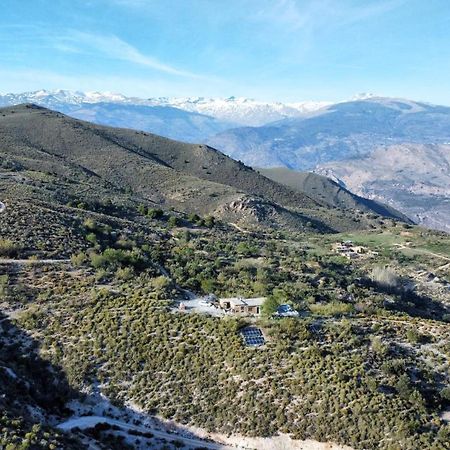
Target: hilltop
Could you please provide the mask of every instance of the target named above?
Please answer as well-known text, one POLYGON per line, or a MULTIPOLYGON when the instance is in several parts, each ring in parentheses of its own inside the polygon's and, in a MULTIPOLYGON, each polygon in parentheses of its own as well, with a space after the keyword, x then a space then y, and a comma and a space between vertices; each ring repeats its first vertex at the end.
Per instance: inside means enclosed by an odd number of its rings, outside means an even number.
MULTIPOLYGON (((2 180, 8 194, 20 190, 43 201, 100 203, 135 209, 141 202, 150 207, 174 210, 184 214, 212 215, 219 219, 246 225, 272 226, 277 224, 296 229, 313 228, 324 231, 338 231, 369 227, 377 223, 377 218, 355 213, 349 214, 311 198, 303 192, 295 191, 263 176, 249 167, 205 145, 186 144, 143 132, 101 126, 80 121, 32 104, 0 109, 0 123, 3 167, 13 171, 2 180), (20 187, 13 183, 18 179, 22 180, 20 187)), ((399 214, 389 213, 389 217, 403 219, 399 214)))
MULTIPOLYGON (((393 216, 399 216, 400 213, 394 209, 384 204, 354 194, 341 185, 329 178, 312 172, 300 172, 284 168, 268 168, 266 169, 258 169, 258 171, 267 177, 281 184, 283 184, 297 191, 305 193, 310 197, 331 207, 352 210, 359 210, 378 214, 385 217, 393 216)), ((409 219, 404 215, 404 221, 409 219)))

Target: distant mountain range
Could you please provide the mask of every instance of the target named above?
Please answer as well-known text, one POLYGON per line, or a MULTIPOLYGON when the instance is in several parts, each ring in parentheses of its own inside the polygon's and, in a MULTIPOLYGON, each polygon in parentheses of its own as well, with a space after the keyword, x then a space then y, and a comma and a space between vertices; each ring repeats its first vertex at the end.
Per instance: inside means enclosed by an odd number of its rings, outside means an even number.
POLYGON ((290 118, 260 127, 242 127, 222 132, 209 140, 209 144, 223 151, 235 159, 261 167, 285 167, 296 170, 308 170, 327 175, 357 194, 384 202, 400 210, 418 222, 431 227, 450 231, 450 108, 406 100, 376 97, 331 105, 298 118, 290 118))
POLYGON ((208 115, 221 120, 239 124, 242 126, 260 126, 272 122, 288 118, 300 117, 305 114, 318 110, 332 103, 329 102, 318 102, 310 101, 291 103, 271 102, 263 102, 241 97, 217 98, 169 98, 152 99, 160 105, 170 106, 189 111, 208 115))
POLYGON ((432 227, 450 231, 449 199, 450 195, 449 166, 450 132, 450 108, 402 99, 386 98, 363 94, 350 101, 333 104, 325 102, 271 103, 232 97, 225 99, 191 98, 155 98, 143 99, 126 97, 121 94, 86 92, 54 91, 40 91, 0 96, 0 106, 28 103, 38 104, 67 114, 73 117, 105 125, 142 130, 185 142, 204 142, 237 160, 254 167, 283 167, 299 171, 312 171, 329 176, 342 186, 361 196, 380 201, 400 210, 419 223, 432 227))
POLYGON ((270 167, 284 166, 296 170, 312 170, 319 164, 351 158, 356 158, 369 153, 378 147, 404 143, 429 144, 441 144, 450 143, 450 108, 403 100, 373 97, 368 99, 335 104, 298 118, 290 118, 260 127, 242 127, 225 131, 209 140, 211 145, 226 152, 235 159, 239 159, 249 164, 270 167))
POLYGON ((115 93, 85 92, 61 90, 51 91, 42 90, 24 93, 0 95, 0 106, 7 106, 24 103, 32 103, 66 113, 77 118, 94 121, 100 124, 130 127, 161 134, 173 138, 182 138, 186 141, 203 140, 216 133, 236 126, 258 126, 287 118, 297 117, 316 110, 330 104, 329 102, 315 102, 311 101, 291 103, 263 102, 241 97, 217 98, 192 97, 180 98, 171 98, 165 97, 145 99, 125 96, 115 93), (165 120, 167 127, 158 131, 160 117, 165 120), (192 124, 193 132, 182 126, 184 119, 188 125, 192 124), (170 124, 172 114, 176 115, 177 121, 170 124), (119 111, 127 117, 120 120, 119 111), (130 117, 137 120, 131 124, 130 117), (117 123, 121 120, 125 125, 117 123))
POLYGON ((13 94, 0 95, 0 106, 8 106, 26 103, 31 103, 62 112, 76 118, 104 125, 136 129, 151 132, 174 139, 181 140, 185 142, 203 142, 209 137, 237 125, 236 123, 223 121, 213 117, 193 111, 186 111, 169 105, 167 101, 147 100, 126 97, 119 94, 90 92, 91 93, 73 92, 60 90, 58 91, 41 91, 13 94))

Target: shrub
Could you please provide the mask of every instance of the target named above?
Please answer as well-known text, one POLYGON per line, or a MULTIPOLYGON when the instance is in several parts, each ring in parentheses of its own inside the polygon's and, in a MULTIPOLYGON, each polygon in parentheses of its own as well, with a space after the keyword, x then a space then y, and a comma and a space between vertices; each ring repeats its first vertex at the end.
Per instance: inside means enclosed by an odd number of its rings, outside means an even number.
POLYGON ((107 261, 105 257, 101 254, 95 253, 91 253, 90 256, 91 263, 94 268, 98 268, 103 267, 107 264, 107 261))
POLYGON ((94 233, 90 233, 86 236, 86 240, 90 243, 94 245, 97 244, 97 237, 94 233))
POLYGON ((389 347, 387 344, 383 343, 380 337, 376 336, 371 340, 371 344, 372 350, 376 353, 381 356, 386 356, 389 351, 389 347))
POLYGON ((147 216, 153 219, 158 219, 162 218, 164 214, 163 210, 159 209, 149 208, 147 212, 147 216))
POLYGON ((75 266, 80 266, 84 264, 87 260, 87 256, 85 253, 81 252, 77 254, 71 256, 71 263, 75 266))
POLYGON ((142 215, 146 215, 147 213, 147 209, 145 205, 140 205, 137 207, 137 211, 142 215))
POLYGON ((168 222, 169 227, 175 227, 180 225, 180 219, 178 217, 174 216, 170 216, 168 222))
POLYGON ((206 217, 204 222, 206 227, 211 228, 215 225, 215 218, 213 216, 210 216, 206 217))
POLYGON ((120 268, 116 270, 115 276, 117 279, 126 281, 127 280, 131 279, 133 277, 134 273, 133 269, 129 267, 123 267, 125 268, 120 268))
POLYGON ((440 397, 445 400, 450 401, 450 387, 444 387, 440 392, 440 397))
POLYGON ((10 257, 15 256, 18 254, 22 247, 18 244, 8 239, 0 239, 0 256, 6 257, 10 257))
POLYGON ((201 219, 199 215, 194 213, 195 214, 190 214, 188 217, 189 222, 194 223, 194 224, 198 223, 201 219))
POLYGON ((9 278, 8 274, 2 274, 4 275, 0 275, 0 295, 4 295, 9 282, 9 278))
POLYGON ((89 218, 85 220, 83 224, 86 229, 90 231, 96 231, 98 228, 98 226, 94 219, 89 218))
POLYGON ((411 343, 415 344, 418 343, 425 343, 427 340, 427 336, 424 335, 418 332, 417 330, 413 329, 409 329, 406 333, 407 340, 411 343))
POLYGON ((395 291, 400 285, 400 279, 394 270, 388 267, 374 267, 371 273, 371 278, 373 283, 382 288, 388 291, 395 291))
POLYGON ((350 313, 354 311, 353 305, 347 303, 339 302, 324 303, 326 304, 318 303, 309 305, 310 310, 315 314, 329 316, 346 314, 350 313))

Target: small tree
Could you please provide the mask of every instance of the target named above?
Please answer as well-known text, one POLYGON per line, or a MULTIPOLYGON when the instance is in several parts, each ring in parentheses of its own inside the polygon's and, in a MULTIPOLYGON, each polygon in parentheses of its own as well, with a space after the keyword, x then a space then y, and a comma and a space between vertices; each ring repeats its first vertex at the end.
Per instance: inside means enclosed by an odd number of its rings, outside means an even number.
POLYGON ((7 257, 16 256, 19 252, 21 250, 21 246, 10 240, 6 239, 0 239, 0 256, 7 257))
POLYGON ((204 221, 206 227, 211 228, 215 225, 215 218, 212 216, 207 216, 204 221))
POLYGON ((97 237, 94 233, 90 233, 86 236, 86 240, 92 244, 95 245, 98 243, 97 238, 97 237))
POLYGON ((140 205, 137 207, 137 211, 142 215, 146 215, 147 213, 147 209, 145 205, 140 205))
POLYGON ((163 210, 159 209, 149 208, 146 215, 152 219, 158 219, 162 218, 164 214, 163 210))
POLYGON ((210 278, 206 278, 201 280, 201 288, 204 293, 210 293, 214 291, 216 284, 214 279, 210 278))
POLYGON ((180 219, 178 217, 174 216, 170 216, 168 220, 168 223, 169 227, 173 228, 180 225, 180 219))
POLYGON ((194 223, 192 224, 197 224, 200 220, 201 219, 200 216, 194 213, 192 215, 191 213, 188 217, 189 222, 194 223))
POLYGON ((267 317, 269 317, 273 315, 277 310, 280 304, 278 299, 274 296, 270 296, 268 297, 267 297, 262 306, 262 314, 267 317))
POLYGON ((80 253, 72 255, 70 259, 71 259, 72 264, 75 266, 80 266, 84 264, 87 260, 87 256, 85 253, 81 252, 80 253))
POLYGON ((118 280, 122 280, 124 281, 128 280, 132 278, 134 274, 134 272, 133 268, 129 267, 124 267, 122 268, 118 268, 115 274, 115 276, 118 280))
POLYGON ((98 230, 98 225, 95 220, 89 218, 85 220, 83 224, 86 229, 87 230, 91 231, 95 231, 98 230))

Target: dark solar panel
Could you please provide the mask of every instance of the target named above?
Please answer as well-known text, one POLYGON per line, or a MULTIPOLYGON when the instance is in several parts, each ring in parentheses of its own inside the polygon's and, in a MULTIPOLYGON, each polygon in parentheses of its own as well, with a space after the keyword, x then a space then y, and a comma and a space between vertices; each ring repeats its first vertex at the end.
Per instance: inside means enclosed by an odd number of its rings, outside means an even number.
POLYGON ((248 346, 257 346, 264 345, 265 341, 262 333, 260 329, 254 328, 248 328, 241 330, 241 334, 244 340, 244 343, 248 346))

